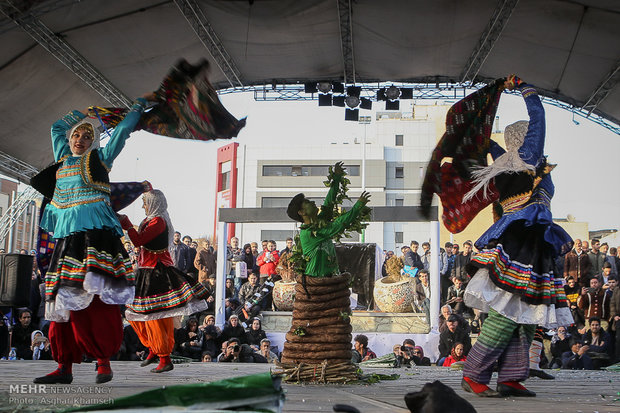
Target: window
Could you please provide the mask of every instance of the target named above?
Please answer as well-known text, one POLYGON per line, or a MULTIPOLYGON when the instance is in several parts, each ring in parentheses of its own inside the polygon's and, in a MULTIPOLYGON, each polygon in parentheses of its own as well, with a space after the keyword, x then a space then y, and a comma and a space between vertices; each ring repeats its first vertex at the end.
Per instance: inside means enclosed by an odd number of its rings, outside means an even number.
POLYGON ((221 179, 219 191, 223 191, 227 189, 229 189, 230 181, 230 170, 229 172, 225 172, 221 174, 221 179))
POLYGON ((403 146, 403 136, 402 134, 399 134, 395 135, 395 146, 403 146))
POLYGON ((395 243, 398 244, 402 244, 403 242, 404 237, 403 236, 403 232, 395 232, 395 243))
POLYGON ((395 178, 404 178, 404 167, 395 167, 395 178))
MULTIPOLYGON (((317 176, 324 177, 328 175, 330 165, 264 165, 263 167, 262 176, 317 176)), ((360 165, 345 165, 344 167, 349 176, 360 176, 360 165)))
POLYGON ((404 206, 404 199, 400 198, 396 198, 395 201, 395 206, 404 206))

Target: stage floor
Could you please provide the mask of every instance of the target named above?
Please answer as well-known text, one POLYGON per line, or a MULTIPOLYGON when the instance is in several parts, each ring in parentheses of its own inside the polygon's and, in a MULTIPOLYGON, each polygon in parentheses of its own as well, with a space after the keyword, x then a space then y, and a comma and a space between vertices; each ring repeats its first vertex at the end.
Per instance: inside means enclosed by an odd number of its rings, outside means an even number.
MULTIPOLYGON (((388 374, 397 373, 401 375, 397 381, 385 381, 371 385, 305 385, 283 384, 286 394, 284 412, 331 412, 333 404, 340 403, 353 405, 363 412, 407 412, 403 397, 408 392, 420 390, 426 382, 439 380, 455 389, 458 394, 472 403, 479 413, 512 412, 620 412, 620 374, 602 371, 552 371, 557 379, 545 381, 536 378, 528 380, 527 387, 536 392, 538 396, 534 398, 483 399, 466 393, 460 388, 461 372, 449 368, 429 367, 420 367, 408 369, 366 369, 365 373, 376 372, 388 374)), ((48 387, 45 395, 21 386, 17 391, 15 385, 32 385, 32 378, 46 374, 55 368, 55 363, 47 361, 0 361, 0 412, 41 411, 73 407, 75 400, 79 403, 105 402, 118 397, 130 395, 168 385, 207 382, 249 374, 265 372, 273 365, 259 364, 197 363, 175 365, 174 371, 161 374, 149 373, 150 367, 140 368, 138 362, 111 362, 115 377, 111 382, 101 385, 94 385, 95 369, 94 363, 83 364, 74 366, 74 381, 72 385, 54 385, 54 395, 48 387)))

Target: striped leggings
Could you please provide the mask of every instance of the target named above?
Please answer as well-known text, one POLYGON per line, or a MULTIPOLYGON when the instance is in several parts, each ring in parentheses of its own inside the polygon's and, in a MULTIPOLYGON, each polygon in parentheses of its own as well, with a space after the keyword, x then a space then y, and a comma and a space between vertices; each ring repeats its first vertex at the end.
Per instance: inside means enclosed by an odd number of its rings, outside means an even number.
POLYGON ((498 382, 515 381, 522 381, 528 378, 529 372, 529 348, 536 329, 536 325, 519 324, 490 309, 488 317, 484 323, 479 337, 467 356, 464 368, 464 376, 482 384, 489 384, 495 362, 498 361, 498 382))

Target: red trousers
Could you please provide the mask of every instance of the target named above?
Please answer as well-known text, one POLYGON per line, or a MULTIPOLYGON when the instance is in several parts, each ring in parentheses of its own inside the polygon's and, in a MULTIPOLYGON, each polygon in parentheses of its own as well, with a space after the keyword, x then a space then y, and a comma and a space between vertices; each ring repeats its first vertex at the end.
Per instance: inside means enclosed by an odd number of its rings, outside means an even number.
POLYGON ((170 355, 174 347, 174 318, 165 318, 146 321, 129 321, 129 322, 136 332, 142 344, 160 357, 170 355))
POLYGON ((123 336, 123 326, 119 306, 106 304, 100 300, 99 296, 95 295, 90 305, 85 309, 78 311, 71 311, 69 322, 51 322, 49 332, 50 343, 54 360, 61 364, 80 363, 84 354, 99 359, 108 359, 119 351, 123 336))

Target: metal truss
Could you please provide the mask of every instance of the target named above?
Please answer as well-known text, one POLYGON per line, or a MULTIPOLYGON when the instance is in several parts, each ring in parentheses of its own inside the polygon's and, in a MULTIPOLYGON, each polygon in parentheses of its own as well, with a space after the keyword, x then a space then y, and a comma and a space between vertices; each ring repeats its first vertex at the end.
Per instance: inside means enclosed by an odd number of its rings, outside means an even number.
POLYGON ((14 225, 27 207, 35 200, 41 196, 34 188, 28 186, 12 203, 10 206, 0 219, 0 244, 2 244, 10 230, 14 225))
POLYGON ((0 152, 0 170, 7 175, 15 178, 23 182, 29 182, 31 177, 38 173, 38 169, 31 165, 1 151, 0 152))
MULTIPOLYGON (((74 4, 82 2, 84 0, 59 0, 55 1, 45 1, 41 3, 37 3, 27 10, 32 16, 37 17, 74 4)), ((17 0, 0 0, 0 8, 7 8, 7 10, 14 10, 16 7, 22 9, 19 5, 24 3, 27 8, 33 3, 31 1, 17 0)), ((11 30, 15 29, 15 25, 12 19, 8 19, 0 22, 0 35, 11 30)))
POLYGON ((607 96, 611 90, 613 90, 620 80, 620 60, 618 60, 612 69, 594 91, 581 108, 581 110, 586 110, 589 116, 607 96))
POLYGON ((173 0, 205 47, 209 52, 228 81, 231 87, 243 87, 241 80, 241 74, 235 63, 222 44, 208 20, 195 0, 173 0))
POLYGON ((344 69, 344 84, 355 84, 356 80, 355 65, 353 49, 352 11, 351 0, 337 0, 339 19, 339 23, 341 39, 341 48, 343 57, 344 69))
POLYGON ((477 45, 468 60, 460 76, 461 82, 472 81, 474 80, 486 59, 490 53, 495 43, 501 34, 519 0, 499 0, 498 4, 493 15, 490 20, 485 30, 481 36, 477 45))
POLYGON ((620 135, 620 125, 617 124, 597 114, 583 108, 584 107, 580 108, 565 102, 545 96, 541 96, 541 101, 548 104, 564 109, 568 111, 581 118, 589 120, 609 130, 618 135, 620 135))
POLYGON ((20 10, 9 1, 4 1, 3 6, 0 10, 5 16, 9 18, 26 32, 44 48, 105 99, 114 106, 126 107, 130 107, 132 102, 126 95, 117 88, 108 80, 89 62, 65 41, 54 33, 32 14, 28 13, 22 14, 20 10))

